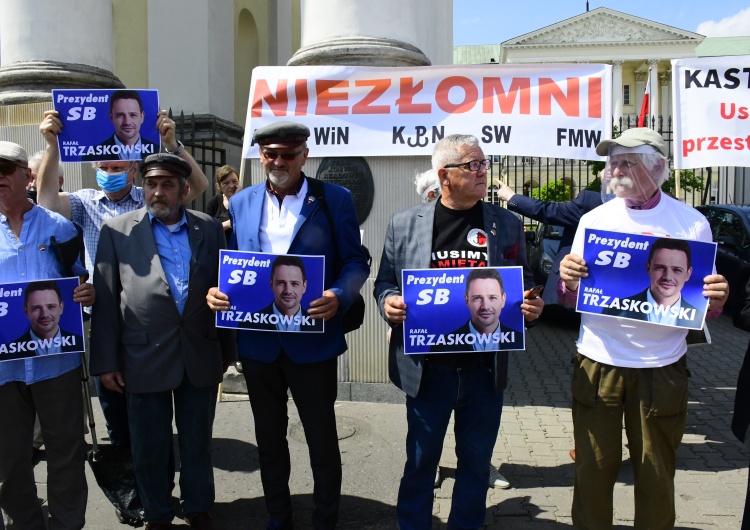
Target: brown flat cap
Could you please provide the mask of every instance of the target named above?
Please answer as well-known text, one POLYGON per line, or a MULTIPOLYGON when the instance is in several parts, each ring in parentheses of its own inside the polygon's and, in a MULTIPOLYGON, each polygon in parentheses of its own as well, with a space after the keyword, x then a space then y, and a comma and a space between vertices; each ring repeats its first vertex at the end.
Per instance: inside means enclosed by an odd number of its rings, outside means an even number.
POLYGON ((162 176, 182 177, 186 178, 192 173, 192 168, 190 164, 178 156, 167 153, 159 153, 150 155, 140 163, 140 171, 143 178, 162 176))
POLYGON ((298 146, 305 142, 310 135, 310 130, 304 125, 288 121, 279 121, 260 128, 255 130, 253 134, 253 141, 262 146, 282 148, 293 148, 298 146))

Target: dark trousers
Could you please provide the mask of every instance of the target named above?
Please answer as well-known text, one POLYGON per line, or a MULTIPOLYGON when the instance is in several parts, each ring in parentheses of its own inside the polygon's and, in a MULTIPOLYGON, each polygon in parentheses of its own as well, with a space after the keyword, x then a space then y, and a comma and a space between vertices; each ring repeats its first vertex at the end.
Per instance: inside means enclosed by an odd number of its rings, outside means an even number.
POLYGON ((494 392, 494 373, 487 367, 478 362, 469 367, 455 368, 426 364, 419 392, 416 397, 407 396, 406 406, 408 429, 406 443, 406 462, 398 493, 397 510, 398 527, 402 530, 419 530, 432 528, 435 469, 439 463, 446 431, 453 412, 457 465, 447 529, 477 529, 484 525, 491 455, 498 435, 503 404, 503 394, 494 392))
POLYGON ((309 452, 314 482, 313 500, 316 507, 311 518, 315 529, 331 529, 337 527, 342 475, 334 408, 337 392, 336 359, 306 364, 294 364, 283 351, 279 358, 269 364, 242 358, 243 368, 254 418, 259 455, 261 475, 267 510, 272 519, 286 519, 291 517, 292 509, 289 482, 291 469, 287 435, 288 424, 287 407, 287 389, 291 390, 304 430, 309 452))
POLYGON ((112 445, 124 448, 130 447, 130 431, 128 423, 127 406, 126 398, 124 393, 118 393, 108 389, 101 382, 97 375, 94 380, 98 398, 101 406, 109 438, 112 445))
POLYGON ((172 425, 173 411, 177 429, 180 454, 180 502, 185 516, 191 517, 211 509, 215 499, 213 470, 211 458, 212 446, 212 429, 215 413, 217 386, 198 388, 192 385, 186 374, 179 387, 173 390, 150 393, 126 393, 130 414, 131 443, 135 472, 140 496, 144 509, 144 519, 149 523, 170 523, 175 515, 171 500, 174 476, 174 459, 172 441, 172 425))
POLYGON ((29 385, 19 382, 10 382, 0 386, 0 507, 14 522, 15 528, 34 530, 76 530, 84 527, 87 501, 87 486, 85 474, 85 443, 83 433, 83 409, 81 401, 81 370, 77 368, 59 376, 29 385), (47 454, 47 488, 49 515, 46 522, 38 499, 31 455, 35 414, 39 417, 47 454))

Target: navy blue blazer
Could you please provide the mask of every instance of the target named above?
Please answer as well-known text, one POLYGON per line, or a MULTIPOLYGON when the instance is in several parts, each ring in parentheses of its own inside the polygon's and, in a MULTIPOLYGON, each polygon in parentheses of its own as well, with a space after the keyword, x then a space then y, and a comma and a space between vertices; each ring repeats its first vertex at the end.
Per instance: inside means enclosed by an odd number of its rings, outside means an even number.
MULTIPOLYGON (((630 318, 643 321, 647 321, 648 317, 644 312, 611 308, 604 308, 601 314, 605 315, 630 318)), ((694 326, 703 320, 704 311, 695 307, 682 297, 681 307, 688 310, 696 309, 694 320, 677 319, 677 324, 681 326, 694 326)), ((647 295, 648 287, 645 290, 631 296, 621 298, 625 298, 643 303, 648 301, 647 295)))
MULTIPOLYGON (((79 352, 84 350, 84 345, 82 337, 80 336, 60 328, 61 336, 63 338, 72 338, 71 345, 65 345, 61 346, 60 351, 62 353, 79 352)), ((5 360, 28 358, 37 356, 36 350, 24 350, 26 351, 11 353, 13 354, 2 355, 2 359, 5 360)), ((15 340, 9 342, 8 345, 15 343, 27 343, 33 340, 31 336, 31 329, 29 328, 25 333, 15 340)))
MULTIPOLYGON (((339 300, 340 306, 339 312, 325 323, 325 332, 313 334, 303 333, 281 333, 247 330, 238 330, 238 353, 240 357, 263 362, 273 362, 283 349, 292 361, 299 364, 317 362, 337 357, 345 352, 347 348, 340 315, 350 306, 369 275, 370 268, 361 246, 358 220, 350 191, 340 186, 324 182, 323 187, 325 199, 335 226, 335 240, 329 223, 317 199, 308 191, 299 217, 295 226, 288 254, 301 255, 321 255, 325 257, 324 289, 333 291, 339 300)), ((266 187, 265 182, 237 192, 230 200, 229 213, 234 231, 229 246, 235 250, 261 252, 259 232, 266 187)))
MULTIPOLYGON (((403 345, 403 324, 396 325, 388 321, 384 311, 385 298, 402 294, 402 269, 425 269, 430 267, 433 236, 434 214, 437 201, 433 201, 393 215, 388 226, 379 270, 374 289, 374 293, 381 315, 392 328, 392 334, 389 346, 389 375, 393 383, 408 395, 415 397, 419 391, 423 370, 425 355, 405 355, 403 345)), ((533 286, 533 275, 527 264, 523 224, 516 215, 501 207, 482 202, 484 228, 488 237, 487 249, 489 265, 494 267, 507 266, 523 266, 524 284, 526 290, 533 286)), ((507 384, 508 353, 499 351, 494 354, 493 367, 496 393, 504 390, 507 384)))
MULTIPOLYGON (((521 339, 521 333, 511 328, 500 323, 500 327, 496 332, 505 334, 509 333, 513 333, 513 335, 507 335, 507 337, 513 337, 514 341, 507 343, 500 344, 499 350, 513 350, 522 348, 523 342, 521 339)), ((441 353, 458 352, 462 352, 466 351, 465 346, 461 346, 457 347, 453 345, 435 345, 430 348, 430 352, 441 353)), ((449 334, 464 336, 471 334, 470 319, 460 327, 449 334)))
POLYGON ((546 304, 559 304, 557 293, 557 285, 559 278, 559 266, 562 258, 570 252, 577 227, 582 216, 602 204, 601 193, 585 190, 579 193, 572 201, 564 202, 549 202, 536 199, 519 194, 515 194, 507 204, 508 209, 537 221, 560 226, 564 228, 558 250, 548 278, 542 298, 546 304))

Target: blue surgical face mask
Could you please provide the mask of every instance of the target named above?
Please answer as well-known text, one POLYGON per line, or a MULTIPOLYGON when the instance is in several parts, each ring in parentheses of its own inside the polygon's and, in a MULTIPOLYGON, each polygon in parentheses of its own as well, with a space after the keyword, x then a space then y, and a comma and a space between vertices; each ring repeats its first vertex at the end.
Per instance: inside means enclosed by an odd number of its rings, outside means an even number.
POLYGON ((129 170, 126 170, 119 173, 109 173, 98 168, 96 170, 96 180, 101 189, 106 192, 117 192, 123 189, 127 186, 127 177, 129 170))

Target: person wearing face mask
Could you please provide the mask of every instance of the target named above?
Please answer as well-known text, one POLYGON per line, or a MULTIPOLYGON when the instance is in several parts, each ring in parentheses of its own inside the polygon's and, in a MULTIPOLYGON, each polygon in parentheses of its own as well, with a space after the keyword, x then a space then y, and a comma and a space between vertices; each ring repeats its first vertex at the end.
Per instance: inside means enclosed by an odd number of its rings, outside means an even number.
MULTIPOLYGON (((688 386, 686 328, 585 313, 581 317, 581 325, 573 367, 572 388, 573 403, 572 410, 576 458, 572 521, 575 528, 588 529, 612 528, 613 489, 622 459, 622 427, 624 419, 634 477, 635 528, 672 529, 675 522, 674 479, 677 450, 686 426, 688 386)), ((603 205, 581 217, 570 253, 561 260, 558 292, 564 305, 574 307, 580 279, 589 276, 583 257, 585 228, 712 242, 712 234, 708 222, 698 211, 664 194, 659 188, 669 175, 668 148, 660 134, 646 127, 626 130, 619 138, 602 141, 597 147, 597 154, 608 157, 602 181, 603 205)), ((723 275, 711 274, 704 278, 703 296, 709 300, 707 318, 719 317, 728 295, 728 285, 723 275)))
MULTIPOLYGON (((83 189, 73 192, 59 192, 57 176, 60 157, 57 137, 63 126, 55 111, 46 111, 39 130, 46 142, 45 152, 37 177, 37 198, 39 205, 58 213, 83 227, 85 248, 85 265, 90 274, 89 279, 93 278, 94 266, 101 227, 107 220, 122 214, 140 209, 145 205, 143 189, 133 184, 138 171, 138 161, 121 161, 95 162, 98 189, 83 189)), ((166 110, 158 112, 156 127, 160 134, 162 148, 168 153, 177 155, 191 166, 191 172, 187 178, 189 190, 181 203, 186 206, 207 189, 208 180, 194 159, 176 138, 174 121, 169 118, 166 110)), ((130 437, 125 400, 122 394, 112 392, 102 385, 98 378, 94 378, 111 443, 124 449, 130 448, 130 437)))

